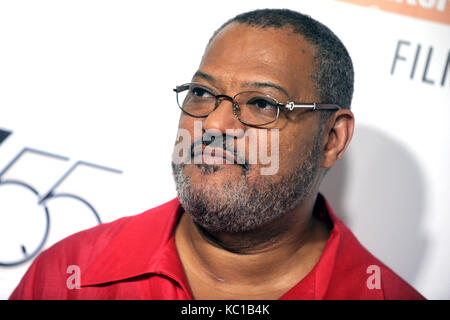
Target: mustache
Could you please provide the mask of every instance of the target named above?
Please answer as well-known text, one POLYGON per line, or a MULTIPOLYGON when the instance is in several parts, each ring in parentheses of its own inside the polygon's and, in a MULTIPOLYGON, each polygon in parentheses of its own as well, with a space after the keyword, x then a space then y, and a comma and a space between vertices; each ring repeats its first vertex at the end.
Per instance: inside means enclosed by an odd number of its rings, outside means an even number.
POLYGON ((205 132, 203 137, 193 142, 190 147, 191 159, 196 155, 203 153, 205 147, 216 149, 222 149, 224 158, 228 158, 227 153, 233 157, 233 164, 241 165, 244 169, 248 169, 249 165, 247 160, 245 154, 240 153, 235 147, 235 138, 231 136, 227 136, 226 134, 222 134, 222 136, 212 135, 205 132))

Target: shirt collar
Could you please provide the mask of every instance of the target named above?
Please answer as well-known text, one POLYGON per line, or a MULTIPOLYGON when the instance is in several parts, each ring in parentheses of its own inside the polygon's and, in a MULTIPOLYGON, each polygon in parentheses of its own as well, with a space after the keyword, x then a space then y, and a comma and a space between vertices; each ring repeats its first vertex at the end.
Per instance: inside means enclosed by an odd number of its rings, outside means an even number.
POLYGON ((311 271, 298 283, 281 297, 280 300, 300 299, 299 297, 306 300, 323 299, 326 295, 329 284, 331 282, 337 258, 337 254, 341 245, 343 231, 345 227, 342 221, 336 215, 328 202, 323 195, 319 193, 313 210, 313 215, 321 221, 330 231, 329 237, 318 261, 311 271))
POLYGON ((179 201, 175 198, 167 203, 136 216, 129 218, 124 218, 114 233, 108 240, 108 244, 104 250, 94 258, 85 271, 81 280, 81 286, 95 285, 118 281, 152 273, 164 275, 178 282, 180 286, 185 287, 187 283, 176 249, 173 234, 174 230, 182 211, 179 201))

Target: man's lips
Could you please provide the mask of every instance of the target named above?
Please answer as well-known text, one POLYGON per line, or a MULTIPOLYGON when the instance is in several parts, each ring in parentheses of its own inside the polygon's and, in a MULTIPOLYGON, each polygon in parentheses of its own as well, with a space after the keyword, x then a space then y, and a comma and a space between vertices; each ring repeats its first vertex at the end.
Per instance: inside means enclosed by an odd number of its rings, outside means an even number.
POLYGON ((218 146, 212 147, 201 144, 194 147, 192 154, 194 159, 198 157, 202 157, 202 163, 213 164, 238 164, 237 158, 236 154, 233 154, 229 151, 219 147, 218 146))

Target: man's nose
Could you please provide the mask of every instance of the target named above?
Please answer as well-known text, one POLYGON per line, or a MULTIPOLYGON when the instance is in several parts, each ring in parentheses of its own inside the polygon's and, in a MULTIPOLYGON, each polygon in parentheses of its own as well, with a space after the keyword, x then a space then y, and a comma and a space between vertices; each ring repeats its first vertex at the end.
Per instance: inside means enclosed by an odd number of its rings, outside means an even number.
POLYGON ((208 130, 219 131, 223 134, 227 134, 227 131, 239 129, 244 129, 244 125, 240 122, 234 114, 233 109, 233 102, 228 99, 222 98, 218 100, 218 104, 217 108, 206 117, 204 124, 204 129, 208 131, 208 130))

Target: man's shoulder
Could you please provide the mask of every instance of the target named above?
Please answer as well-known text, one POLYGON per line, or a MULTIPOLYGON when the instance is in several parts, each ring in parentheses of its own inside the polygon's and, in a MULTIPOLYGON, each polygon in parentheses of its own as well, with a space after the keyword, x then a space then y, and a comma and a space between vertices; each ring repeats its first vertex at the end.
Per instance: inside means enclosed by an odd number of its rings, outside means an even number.
POLYGON ((338 251, 338 258, 335 263, 334 272, 335 274, 334 281, 335 283, 329 288, 340 295, 345 294, 363 299, 369 299, 373 298, 382 299, 393 300, 405 299, 409 300, 414 299, 424 299, 424 297, 418 292, 406 281, 363 246, 350 229, 340 222, 342 236, 338 251), (353 285, 339 285, 343 283, 353 283, 353 285))
POLYGON ((70 258, 74 258, 78 261, 92 258, 98 253, 112 244, 117 237, 127 237, 131 235, 143 234, 147 237, 148 241, 160 239, 161 234, 164 230, 163 225, 167 225, 174 217, 173 215, 179 206, 178 198, 172 200, 138 214, 124 217, 115 220, 111 222, 101 224, 91 228, 75 233, 56 243, 41 254, 43 256, 57 253, 60 258, 62 254, 70 258), (151 232, 147 232, 147 228, 151 228, 151 232))
POLYGON ((364 247, 353 233, 335 213, 329 202, 320 193, 316 204, 318 216, 330 229, 330 236, 326 247, 319 262, 319 273, 316 281, 318 298, 332 299, 425 299, 413 287, 371 253, 368 249, 364 247))
POLYGON ((157 247, 164 240, 164 236, 168 236, 176 218, 179 205, 177 198, 136 215, 123 217, 111 222, 102 224, 76 233, 56 243, 44 251, 35 259, 13 294, 11 298, 23 299, 32 298, 61 297, 62 288, 72 266, 84 272, 94 265, 98 270, 98 266, 106 258, 108 262, 114 264, 125 258, 129 252, 137 247, 142 247, 141 243, 145 243, 145 248, 151 255, 151 250, 157 247), (34 287, 37 282, 40 287, 39 292, 46 295, 37 294, 34 287))

